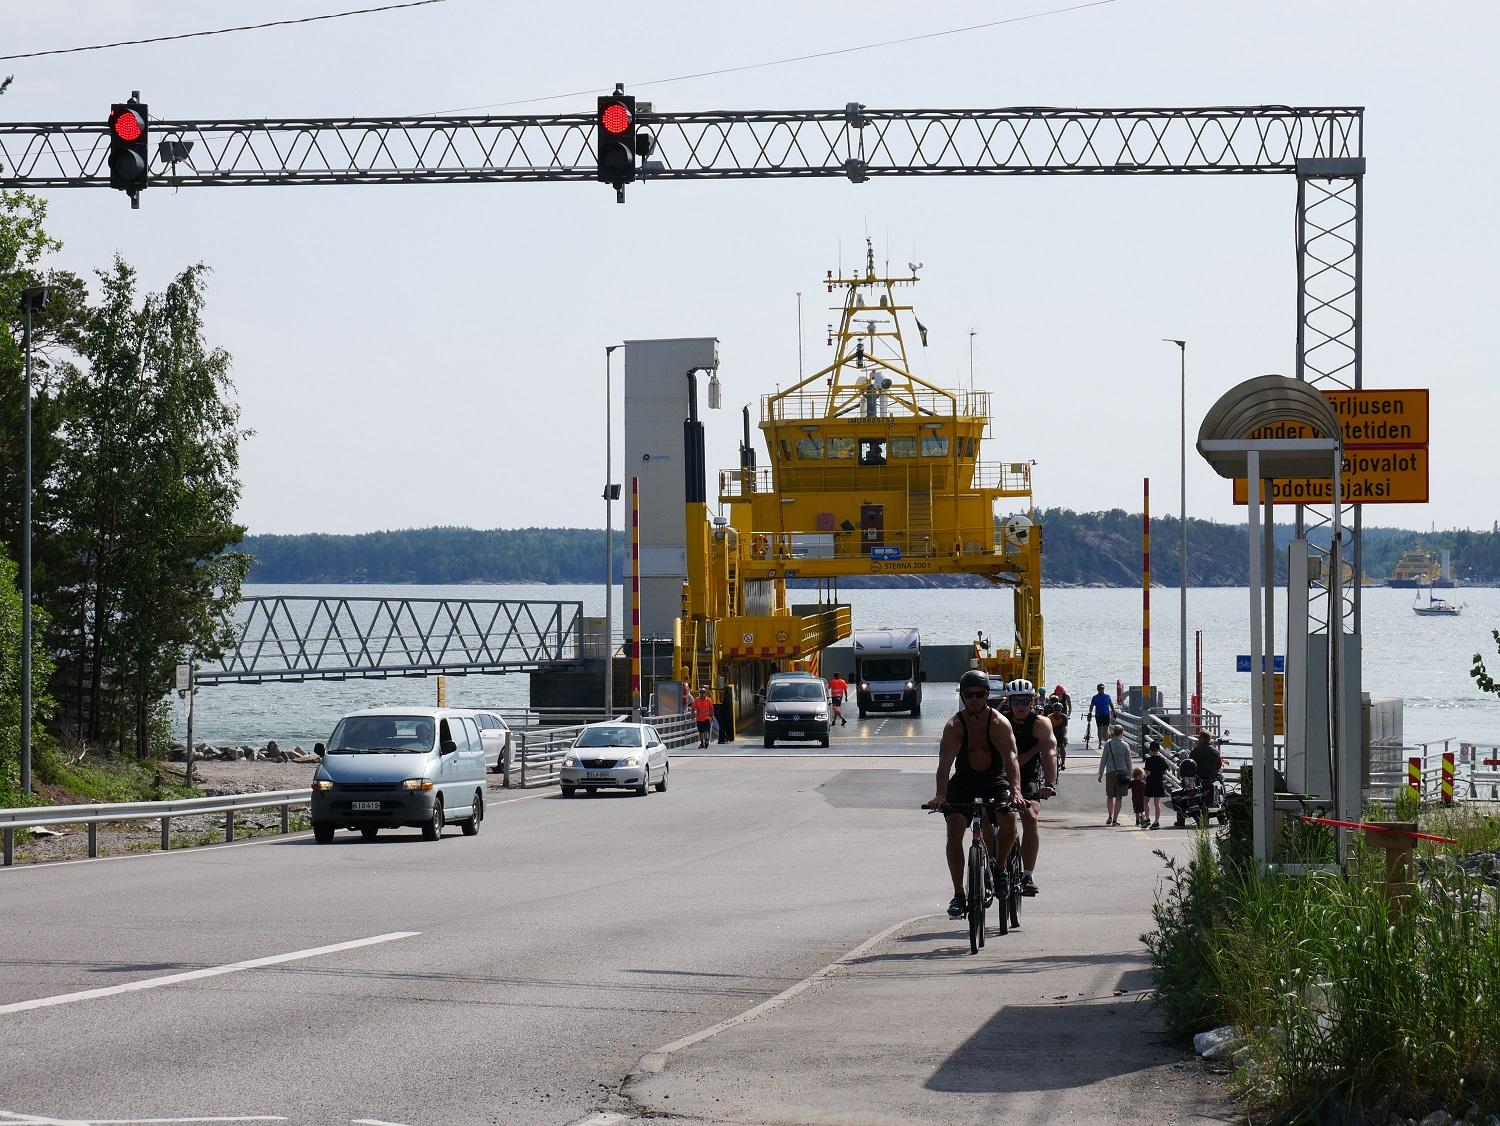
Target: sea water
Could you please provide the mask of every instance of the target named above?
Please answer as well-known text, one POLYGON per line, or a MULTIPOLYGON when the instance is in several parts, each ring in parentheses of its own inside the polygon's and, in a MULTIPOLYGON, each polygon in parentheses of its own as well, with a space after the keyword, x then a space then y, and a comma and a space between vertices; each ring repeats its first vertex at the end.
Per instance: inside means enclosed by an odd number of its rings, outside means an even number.
MULTIPOLYGON (((1500 743, 1500 698, 1480 692, 1469 674, 1474 654, 1482 654, 1492 675, 1500 677, 1500 658, 1490 631, 1500 625, 1500 588, 1466 588, 1441 592, 1450 602, 1466 604, 1457 618, 1421 617, 1412 612, 1413 591, 1369 587, 1363 591, 1363 689, 1371 695, 1403 698, 1406 744, 1451 738, 1470 742, 1500 743)), ((261 746, 273 738, 284 748, 324 740, 341 714, 360 707, 436 702, 435 678, 393 678, 384 680, 312 681, 296 684, 226 685, 199 689, 196 699, 194 742, 261 746)), ((1080 710, 1098 682, 1142 684, 1142 592, 1139 588, 1043 589, 1047 687, 1064 684, 1080 710)), ((996 645, 1006 645, 1012 629, 1011 598, 1004 589, 848 589, 840 594, 852 607, 855 628, 918 625, 927 644, 963 644, 980 631, 996 645)), ((1187 613, 1189 694, 1194 693, 1194 631, 1203 631, 1203 703, 1222 714, 1233 738, 1248 740, 1251 676, 1236 670, 1236 656, 1249 653, 1250 602, 1248 588, 1189 588, 1187 613)), ((283 594, 352 597, 511 599, 582 602, 585 615, 603 616, 603 586, 523 584, 442 586, 388 585, 250 585, 243 589, 247 597, 283 594)), ((1150 676, 1172 708, 1179 692, 1179 590, 1158 587, 1151 592, 1150 676)), ((449 676, 448 699, 455 706, 519 708, 528 704, 528 674, 449 676)), ((615 590, 616 637, 629 610, 622 589, 615 590)), ((185 705, 174 698, 177 738, 185 736, 185 705)), ((1277 653, 1285 649, 1278 597, 1277 653)), ((930 699, 943 698, 943 686, 929 684, 930 699)))

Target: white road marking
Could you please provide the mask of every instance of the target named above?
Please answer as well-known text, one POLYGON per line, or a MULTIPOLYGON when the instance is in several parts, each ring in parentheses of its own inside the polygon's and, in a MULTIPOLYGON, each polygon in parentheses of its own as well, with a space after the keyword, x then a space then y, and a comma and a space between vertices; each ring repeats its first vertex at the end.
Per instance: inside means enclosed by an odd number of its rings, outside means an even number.
POLYGON ((381 1120, 367 1119, 350 1120, 356 1126, 406 1126, 406 1124, 392 1123, 381 1120))
POLYGON ((917 922, 942 916, 931 914, 909 918, 894 924, 775 996, 734 1017, 729 1018, 707 1028, 658 1048, 643 1058, 635 1071, 660 1071, 665 1062, 665 1057, 712 1037, 731 1028, 750 1022, 784 1004, 844 964, 860 956, 894 933, 917 922), (646 1065, 646 1060, 652 1060, 652 1065, 646 1065))
POLYGON ((19 1114, 0 1110, 0 1120, 28 1124, 32 1126, 130 1126, 136 1124, 211 1123, 282 1122, 289 1120, 281 1116, 226 1116, 171 1118, 119 1119, 57 1119, 19 1114))
POLYGON ((139 980, 119 985, 13 1003, 0 1006, 0 1015, 49 1007, 212 977, 239 971, 279 964, 416 936, 422 932, 391 932, 372 937, 164 976, 139 980))

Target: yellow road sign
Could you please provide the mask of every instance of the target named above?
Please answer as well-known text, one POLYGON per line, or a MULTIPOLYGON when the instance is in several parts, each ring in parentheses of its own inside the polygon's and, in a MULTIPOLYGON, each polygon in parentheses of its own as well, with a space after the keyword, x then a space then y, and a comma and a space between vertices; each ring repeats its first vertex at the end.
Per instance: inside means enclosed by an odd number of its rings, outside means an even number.
MULTIPOLYGON (((1386 449, 1353 447, 1345 450, 1342 465, 1342 504, 1423 503, 1428 502, 1428 452, 1426 448, 1386 449)), ((1266 495, 1266 484, 1275 485, 1270 497, 1276 504, 1332 504, 1332 479, 1292 478, 1263 482, 1262 496, 1266 495)), ((1236 478, 1233 483, 1234 504, 1248 504, 1248 488, 1246 479, 1236 478)))
MULTIPOLYGON (((1333 408, 1340 422, 1345 448, 1376 447, 1408 447, 1427 446, 1429 439, 1429 389, 1399 389, 1325 390, 1323 394, 1333 408)), ((1249 439, 1283 439, 1312 437, 1311 429, 1300 423, 1288 421, 1261 428, 1249 435, 1249 439)))

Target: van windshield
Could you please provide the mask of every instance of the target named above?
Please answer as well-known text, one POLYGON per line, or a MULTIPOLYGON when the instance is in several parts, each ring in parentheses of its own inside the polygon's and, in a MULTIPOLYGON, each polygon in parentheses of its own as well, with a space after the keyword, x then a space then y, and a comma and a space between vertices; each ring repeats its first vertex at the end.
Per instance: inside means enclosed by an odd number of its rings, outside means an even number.
POLYGON ((912 665, 909 658, 875 658, 863 660, 861 667, 861 678, 868 681, 904 681, 912 678, 912 665))
POLYGON ((779 682, 771 686, 767 697, 769 701, 817 701, 825 699, 825 691, 823 683, 818 680, 809 679, 802 681, 779 682))
POLYGON ((412 715, 346 716, 336 727, 327 746, 327 753, 357 754, 364 753, 423 753, 433 749, 434 721, 430 716, 412 715))

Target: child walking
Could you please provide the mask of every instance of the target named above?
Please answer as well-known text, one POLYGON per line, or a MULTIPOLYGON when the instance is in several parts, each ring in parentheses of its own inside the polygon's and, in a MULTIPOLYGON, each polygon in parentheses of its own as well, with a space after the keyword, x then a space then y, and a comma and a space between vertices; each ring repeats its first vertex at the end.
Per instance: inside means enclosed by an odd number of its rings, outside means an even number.
POLYGON ((1130 787, 1134 814, 1137 827, 1150 828, 1151 821, 1147 811, 1147 786, 1144 769, 1138 766, 1133 769, 1131 778, 1130 787))

